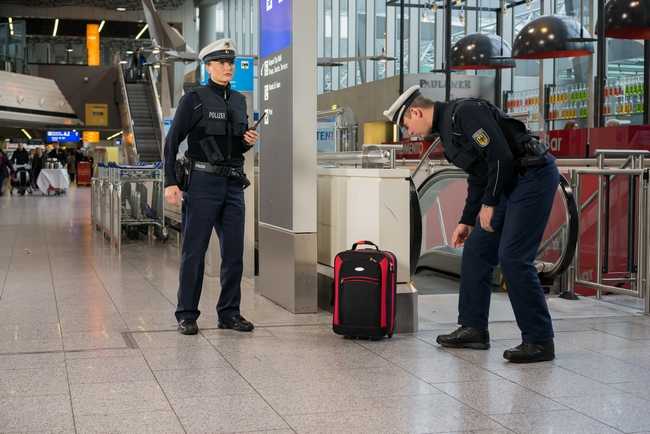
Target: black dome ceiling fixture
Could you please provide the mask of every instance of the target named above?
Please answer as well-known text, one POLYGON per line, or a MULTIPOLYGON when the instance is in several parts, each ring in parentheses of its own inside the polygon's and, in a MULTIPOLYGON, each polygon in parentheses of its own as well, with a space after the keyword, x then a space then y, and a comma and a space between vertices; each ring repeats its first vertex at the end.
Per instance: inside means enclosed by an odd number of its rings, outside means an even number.
POLYGON ((624 39, 650 39, 650 0, 609 0, 605 6, 606 28, 605 34, 609 37, 624 39))
POLYGON ((516 59, 539 59, 569 57, 576 57, 590 55, 594 52, 591 35, 574 18, 566 16, 542 16, 526 24, 516 37, 513 44, 512 57, 516 59))
POLYGON ((515 62, 511 57, 511 47, 499 36, 494 34, 474 33, 466 36, 462 38, 454 44, 451 54, 451 70, 467 70, 515 68, 515 62))

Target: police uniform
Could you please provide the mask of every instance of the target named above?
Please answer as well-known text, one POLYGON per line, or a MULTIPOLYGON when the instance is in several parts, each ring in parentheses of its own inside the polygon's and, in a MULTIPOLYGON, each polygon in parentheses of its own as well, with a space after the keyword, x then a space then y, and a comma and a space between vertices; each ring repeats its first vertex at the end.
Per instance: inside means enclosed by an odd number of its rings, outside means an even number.
MULTIPOLYGON (((434 102, 431 132, 439 134, 446 159, 469 174, 467 199, 459 222, 474 227, 464 244, 462 258, 458 323, 462 327, 450 335, 439 336, 438 342, 444 346, 480 349, 489 349, 488 319, 493 269, 499 263, 508 285, 508 294, 522 335, 523 345, 505 352, 504 357, 513 362, 530 362, 548 360, 554 356, 552 321, 534 263, 550 214, 559 180, 559 172, 547 148, 528 132, 524 124, 509 117, 491 103, 477 99, 460 99, 448 103, 434 102), (485 231, 477 220, 482 206, 495 207, 491 225, 495 232, 485 231)), ((397 124, 401 124, 406 109, 419 94, 419 86, 413 86, 384 114, 397 124)))
MULTIPOLYGON (((243 266, 244 223, 245 219, 244 189, 248 184, 243 172, 244 154, 250 147, 243 139, 248 123, 245 97, 228 85, 222 86, 210 80, 208 85, 193 89, 181 98, 172 125, 166 138, 165 151, 165 187, 178 184, 180 176, 176 162, 179 144, 186 138, 188 142, 187 158, 189 181, 184 189, 182 209, 182 225, 183 239, 176 318, 179 322, 179 331, 184 334, 193 334, 197 332, 196 321, 200 314, 198 308, 203 282, 205 256, 213 228, 219 237, 221 250, 221 291, 217 307, 220 328, 233 328, 240 331, 250 331, 254 326, 240 316, 241 282, 243 266)), ((234 61, 235 47, 231 40, 225 38, 207 46, 198 55, 206 63, 213 60, 234 61)))

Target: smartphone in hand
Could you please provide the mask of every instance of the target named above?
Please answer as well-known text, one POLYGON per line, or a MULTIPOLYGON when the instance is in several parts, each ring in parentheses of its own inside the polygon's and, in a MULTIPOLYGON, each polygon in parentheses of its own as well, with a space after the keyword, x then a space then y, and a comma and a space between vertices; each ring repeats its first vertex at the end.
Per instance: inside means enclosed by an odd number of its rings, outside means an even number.
POLYGON ((265 113, 264 111, 258 120, 257 120, 253 126, 248 128, 250 130, 255 131, 258 127, 259 125, 267 114, 266 110, 265 113))

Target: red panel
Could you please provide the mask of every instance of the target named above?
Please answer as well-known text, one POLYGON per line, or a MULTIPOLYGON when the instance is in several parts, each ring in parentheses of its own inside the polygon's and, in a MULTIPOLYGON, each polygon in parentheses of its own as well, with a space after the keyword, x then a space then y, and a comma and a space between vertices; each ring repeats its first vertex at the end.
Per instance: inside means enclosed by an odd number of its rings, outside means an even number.
POLYGON ((335 288, 334 295, 334 314, 333 319, 334 325, 340 325, 339 311, 340 295, 339 293, 340 289, 340 281, 339 283, 340 275, 340 270, 342 265, 342 261, 340 257, 336 256, 335 258, 334 271, 335 288))
POLYGON ((383 329, 387 327, 387 320, 386 297, 386 293, 388 285, 388 260, 385 258, 379 262, 382 276, 381 287, 381 293, 380 310, 381 308, 380 317, 380 325, 383 329))

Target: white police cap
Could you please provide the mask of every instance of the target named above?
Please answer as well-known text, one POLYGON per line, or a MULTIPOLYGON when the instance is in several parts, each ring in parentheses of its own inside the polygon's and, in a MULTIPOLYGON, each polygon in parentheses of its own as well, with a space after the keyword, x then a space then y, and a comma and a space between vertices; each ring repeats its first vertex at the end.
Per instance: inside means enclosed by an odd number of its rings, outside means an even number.
POLYGON ((235 57, 236 48, 233 39, 225 38, 216 41, 204 47, 199 53, 199 58, 203 60, 204 63, 214 60, 225 59, 234 59, 235 57))
POLYGON ((395 124, 400 125, 405 111, 416 98, 421 95, 419 85, 414 85, 401 94, 391 106, 391 107, 384 111, 383 115, 395 124))

